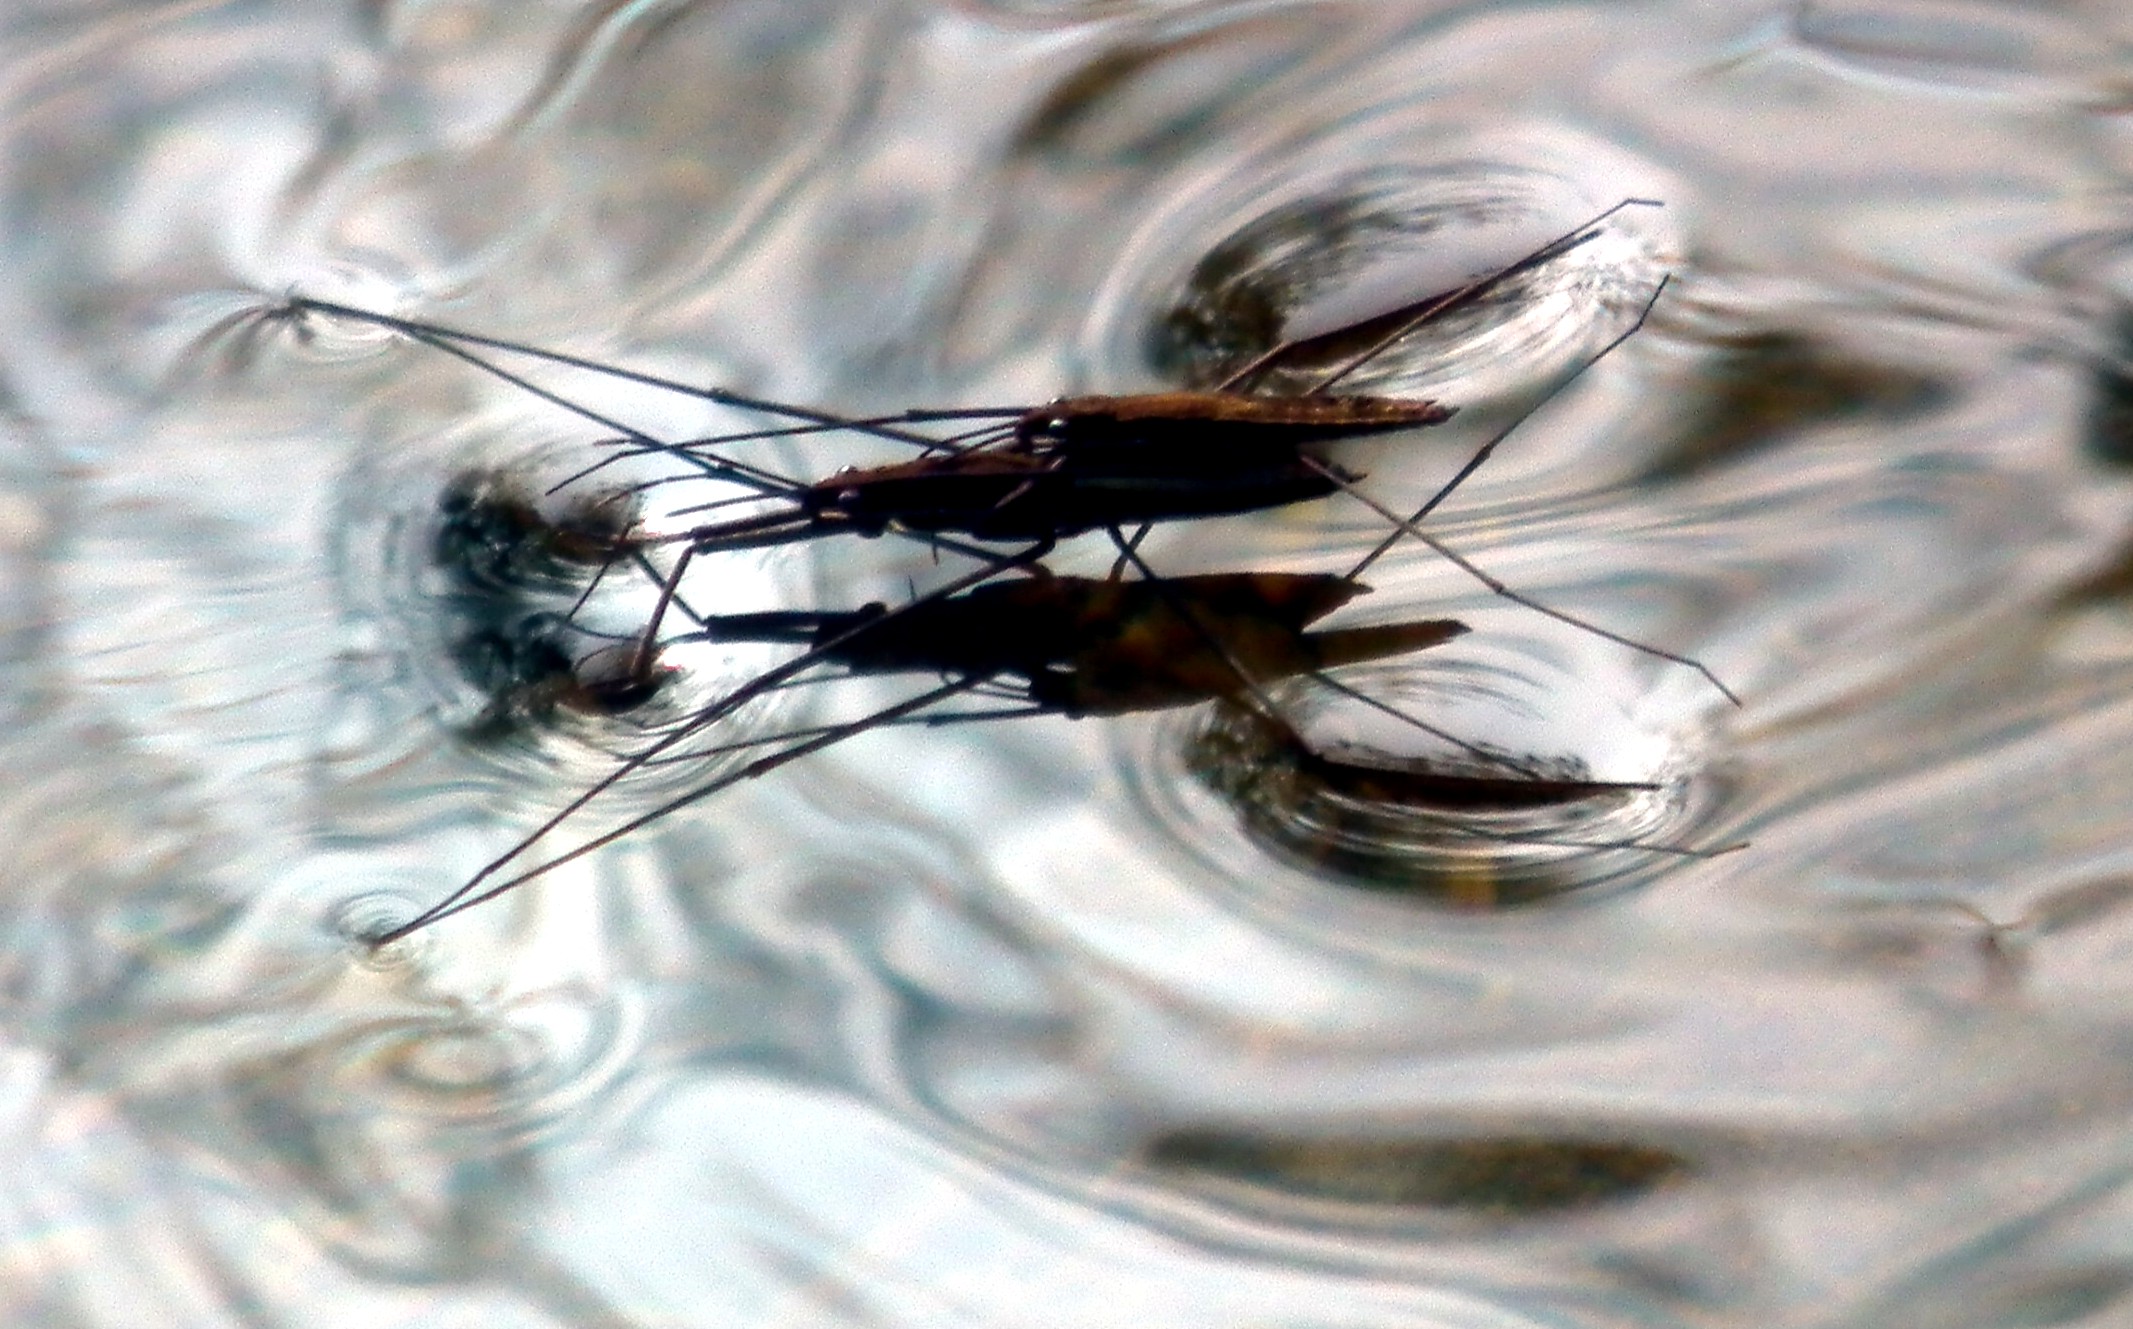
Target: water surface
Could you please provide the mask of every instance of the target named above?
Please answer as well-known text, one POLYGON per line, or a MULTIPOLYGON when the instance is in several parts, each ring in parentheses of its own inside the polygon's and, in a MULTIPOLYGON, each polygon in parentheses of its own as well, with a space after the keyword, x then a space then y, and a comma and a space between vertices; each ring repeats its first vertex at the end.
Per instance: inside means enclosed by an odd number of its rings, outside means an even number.
MULTIPOLYGON (((1888 0, 1806 4, 731 3, 20 6, 9 20, 0 476, 7 844, 0 1304, 13 1324, 622 1325, 1998 1326, 2114 1323, 2132 1286, 2124 908, 2133 874, 2127 211, 2133 28, 2117 5, 1888 0), (1555 830, 1745 850, 1721 857, 1445 842, 1440 824, 1310 799, 1212 710, 876 733, 743 786, 382 954, 352 941, 441 897, 601 772, 617 731, 514 694, 510 630, 545 592, 440 555, 452 495, 484 477, 555 478, 582 462, 597 430, 424 347, 344 324, 303 337, 241 318, 293 288, 853 413, 1208 382, 1225 356, 1410 300, 1630 196, 1652 197, 1563 264, 1373 365, 1361 386, 1459 403, 1441 439, 1357 446, 1375 492, 1418 499, 1668 285, 1644 330, 1524 423, 1432 528, 1520 591, 1705 662, 1743 697, 1503 601, 1411 545, 1372 569, 1353 621, 1451 614, 1474 631, 1369 682, 1479 741, 1661 788, 1555 830)), ((1163 572, 1344 567, 1382 530, 1367 508, 1335 502, 1156 534, 1145 552, 1163 572)), ((857 605, 941 574, 921 549, 858 541, 732 556, 716 574, 730 609, 857 605)), ((573 377, 558 388, 670 436, 745 426, 704 403, 573 377)), ((853 441, 829 437, 779 452, 797 472, 847 464, 853 441)), ((696 661, 679 687, 712 692, 753 663, 696 661)), ((1113 555, 1091 543, 1055 565, 1100 576, 1113 555)))

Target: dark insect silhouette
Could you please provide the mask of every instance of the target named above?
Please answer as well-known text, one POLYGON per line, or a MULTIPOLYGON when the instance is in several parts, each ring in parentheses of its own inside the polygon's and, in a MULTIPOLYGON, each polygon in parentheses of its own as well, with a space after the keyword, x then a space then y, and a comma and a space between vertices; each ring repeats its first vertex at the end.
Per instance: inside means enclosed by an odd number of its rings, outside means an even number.
MULTIPOLYGON (((1440 425, 1455 409, 1432 400, 1337 394, 1338 383, 1404 337, 1588 242, 1628 199, 1499 271, 1369 321, 1369 335, 1349 329, 1274 346, 1209 390, 1063 398, 1040 406, 907 411, 863 419, 698 385, 463 330, 294 295, 267 314, 277 320, 342 317, 398 332, 573 413, 615 436, 558 490, 626 459, 663 458, 676 472, 616 489, 561 523, 524 507, 447 513, 447 527, 482 547, 474 517, 499 527, 546 570, 582 571, 587 585, 618 574, 643 575, 658 587, 654 608, 620 653, 611 639, 583 657, 572 675, 588 709, 635 710, 659 692, 662 653, 685 644, 788 644, 796 654, 741 686, 656 724, 608 773, 445 899, 374 940, 387 943, 498 895, 719 791, 881 725, 958 723, 1032 715, 1106 715, 1221 700, 1247 707, 1294 735, 1267 685, 1300 679, 1343 690, 1331 670, 1439 646, 1467 629, 1443 618, 1329 630, 1313 626, 1365 590, 1359 576, 1401 539, 1420 540, 1508 600, 1639 651, 1696 669, 1730 699, 1734 696, 1700 662, 1625 637, 1518 593, 1424 531, 1421 524, 1492 455, 1525 414, 1491 436, 1421 505, 1405 515, 1369 493, 1328 451, 1346 440, 1440 425), (975 563, 972 569, 897 606, 705 613, 682 595, 693 562, 705 555, 847 534, 908 538, 975 563), (1242 572, 1165 578, 1137 552, 1151 524, 1254 512, 1349 493, 1385 520, 1386 538, 1346 574, 1242 572), (606 375, 791 422, 703 439, 665 441, 563 396, 494 358, 499 354, 606 375), (860 716, 782 733, 706 743, 705 738, 760 697, 853 675, 932 675, 935 685, 860 716), (551 833, 639 771, 739 756, 688 790, 539 862, 530 862, 551 833), (900 461, 850 465, 816 481, 789 477, 739 454, 749 442, 830 433, 877 440, 913 452, 900 461), (1248 390, 1274 370, 1360 336, 1367 342, 1298 396, 1259 396, 1248 390), (1041 563, 1063 540, 1101 531, 1118 557, 1108 579, 1052 575, 1041 563), (740 495, 666 511, 654 531, 633 515, 640 494, 700 479, 736 486, 740 495)), ((1477 770, 1374 769, 1340 751, 1301 749, 1325 780, 1372 781, 1375 791, 1469 807, 1531 806, 1604 796, 1640 786, 1555 778, 1442 733, 1417 716, 1399 718, 1468 752, 1477 770)), ((1649 301, 1633 324, 1561 380, 1565 385, 1642 327, 1649 301)))

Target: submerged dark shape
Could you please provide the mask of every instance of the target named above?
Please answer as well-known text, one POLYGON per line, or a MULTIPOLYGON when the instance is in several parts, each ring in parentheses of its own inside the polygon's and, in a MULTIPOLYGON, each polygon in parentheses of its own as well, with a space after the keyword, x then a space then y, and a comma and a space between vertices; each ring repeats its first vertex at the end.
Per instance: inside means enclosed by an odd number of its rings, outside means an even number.
POLYGON ((584 636, 557 614, 537 611, 512 624, 474 629, 453 643, 452 659, 464 678, 490 700, 465 736, 479 742, 496 741, 513 735, 522 724, 547 722, 563 711, 592 716, 618 716, 639 708, 657 696, 670 675, 660 669, 641 675, 632 668, 633 649, 609 645, 586 650, 584 636))
POLYGON ((1914 367, 1880 359, 1821 335, 1799 329, 1763 328, 1720 340, 1698 380, 1680 395, 1679 422, 1642 477, 1648 482, 1677 482, 1770 449, 1794 434, 1830 426, 1897 423, 1947 406, 1958 398, 1950 383, 1914 367))
POLYGON ((1312 747, 1290 728, 1279 740, 1282 757, 1301 780, 1333 796, 1388 806, 1444 810, 1513 810, 1550 807, 1659 789, 1651 782, 1605 781, 1539 773, 1485 773, 1475 770, 1455 770, 1423 759, 1399 758, 1377 751, 1344 745, 1312 747))
POLYGON ((1377 1207, 1449 1208, 1508 1216, 1532 1216, 1626 1201, 1686 1177, 1695 1169, 1688 1159, 1669 1149, 1643 1143, 1530 1135, 1483 1136, 1468 1138, 1358 1138, 1257 1135, 1239 1131, 1196 1129, 1160 1134, 1143 1149, 1146 1162, 1164 1171, 1265 1188, 1306 1198, 1377 1207))

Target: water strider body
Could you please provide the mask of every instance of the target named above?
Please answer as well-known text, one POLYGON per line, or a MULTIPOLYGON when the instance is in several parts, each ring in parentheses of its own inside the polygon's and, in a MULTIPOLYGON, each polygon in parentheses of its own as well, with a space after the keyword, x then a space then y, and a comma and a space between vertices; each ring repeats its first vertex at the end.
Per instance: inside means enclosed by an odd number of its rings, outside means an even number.
POLYGON ((710 477, 739 483, 770 510, 698 525, 668 539, 706 553, 844 533, 876 535, 891 531, 1014 542, 1261 510, 1330 495, 1359 479, 1331 464, 1317 449, 1338 441, 1436 425, 1450 419, 1455 408, 1434 401, 1334 393, 1338 383, 1413 332, 1484 298, 1508 281, 1590 241, 1614 213, 1652 201, 1629 198, 1493 273, 1368 321, 1383 332, 1298 396, 1260 396, 1247 389, 1289 357, 1341 336, 1342 330, 1277 345, 1236 370, 1214 389, 1067 397, 1034 407, 918 409, 881 417, 858 418, 657 376, 482 334, 295 294, 271 314, 288 320, 321 313, 405 334, 622 435, 610 460, 633 455, 664 455, 691 467, 681 478, 710 477), (798 422, 792 425, 682 442, 659 440, 547 390, 483 356, 498 350, 798 422), (918 448, 919 456, 900 462, 848 467, 818 481, 799 481, 732 458, 730 448, 750 440, 840 431, 918 448), (968 435, 943 437, 918 432, 918 425, 971 420, 991 422, 968 435))
POLYGON ((765 514, 692 528, 680 538, 698 553, 747 548, 846 532, 872 536, 892 531, 961 535, 983 541, 1023 541, 1168 521, 1255 512, 1331 495, 1360 478, 1317 456, 1316 445, 1436 425, 1450 418, 1454 410, 1433 401, 1374 397, 1258 398, 1224 392, 1172 392, 1123 397, 1088 396, 1062 399, 1019 415, 1003 438, 886 465, 848 468, 793 492, 788 505, 765 514))

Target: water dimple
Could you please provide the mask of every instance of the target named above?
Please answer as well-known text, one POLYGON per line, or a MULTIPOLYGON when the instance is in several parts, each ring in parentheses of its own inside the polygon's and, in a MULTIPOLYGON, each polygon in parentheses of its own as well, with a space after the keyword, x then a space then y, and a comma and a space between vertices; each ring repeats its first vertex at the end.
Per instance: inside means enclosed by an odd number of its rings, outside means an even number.
POLYGON ((1222 798, 1239 824, 1263 850, 1329 883, 1342 883, 1454 909, 1500 909, 1647 878, 1683 853, 1701 854, 1686 809, 1686 791, 1679 772, 1662 767, 1597 778, 1584 759, 1474 744, 1445 729, 1416 748, 1415 733, 1384 745, 1344 743, 1326 736, 1335 726, 1273 719, 1248 707, 1215 709, 1188 739, 1183 761, 1191 775, 1222 798))
MULTIPOLYGON (((1343 369, 1395 327, 1403 312, 1517 262, 1622 200, 1587 201, 1568 179, 1501 165, 1359 172, 1258 212, 1211 246, 1190 268, 1181 294, 1153 320, 1145 357, 1163 376, 1190 384, 1211 385, 1282 341, 1310 341, 1310 349, 1268 374, 1258 388, 1275 393, 1309 390, 1328 370, 1343 369)), ((1639 205, 1631 204, 1569 252, 1417 327, 1341 379, 1341 392, 1411 393, 1456 382, 1468 398, 1562 361, 1619 326, 1606 312, 1650 297, 1661 274, 1639 205)))
MULTIPOLYGON (((400 703, 434 715, 436 735, 453 741, 472 774, 504 777, 516 786, 516 798, 538 805, 569 797, 616 773, 622 756, 671 735, 679 735, 607 793, 602 806, 619 818, 721 768, 723 746, 775 727, 789 700, 767 695, 725 717, 714 734, 686 735, 691 715, 762 673, 774 656, 765 648, 701 642, 642 656, 639 637, 659 601, 657 527, 666 518, 640 501, 629 466, 580 475, 615 454, 566 442, 544 446, 515 419, 475 417, 421 447, 390 448, 347 480, 342 589, 354 609, 381 627, 375 650, 394 663, 381 672, 401 682, 400 703), (462 459, 440 468, 435 452, 462 459)), ((792 548, 699 559, 698 579, 734 601, 780 603, 811 575, 806 552, 792 548)), ((669 504, 699 496, 702 485, 687 481, 661 491, 669 504)), ((409 735, 380 731, 373 742, 388 749, 409 735)))
POLYGON ((459 1012, 375 1023, 320 1045, 313 1092, 330 1092, 343 1102, 336 1116, 358 1103, 388 1119, 480 1131, 501 1142, 546 1125, 605 1085, 623 1067, 637 1037, 628 999, 565 988, 531 993, 501 1004, 473 1006, 459 1012))

